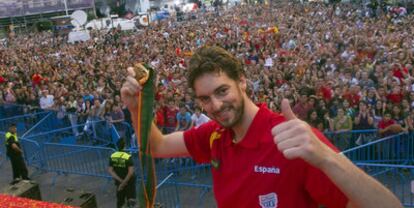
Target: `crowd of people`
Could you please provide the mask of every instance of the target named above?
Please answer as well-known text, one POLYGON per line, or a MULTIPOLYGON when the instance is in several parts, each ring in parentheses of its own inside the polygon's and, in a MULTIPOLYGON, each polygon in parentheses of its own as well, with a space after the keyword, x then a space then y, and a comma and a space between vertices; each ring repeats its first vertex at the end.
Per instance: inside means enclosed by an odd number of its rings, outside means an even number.
POLYGON ((153 23, 148 27, 136 32, 123 32, 117 29, 103 32, 93 31, 91 40, 81 43, 67 44, 64 37, 57 37, 49 32, 18 36, 8 40, 7 45, 0 47, 0 104, 19 104, 49 110, 56 110, 61 117, 68 116, 73 125, 93 119, 105 119, 115 123, 125 121, 130 122, 128 111, 122 104, 119 93, 123 80, 126 76, 126 68, 138 62, 147 63, 157 71, 159 83, 156 98, 156 122, 166 133, 196 127, 209 120, 193 100, 185 76, 189 58, 196 49, 205 45, 218 45, 229 51, 242 62, 248 78, 249 95, 257 103, 266 103, 271 110, 279 111, 282 98, 288 98, 296 115, 322 131, 342 132, 351 130, 379 128, 384 135, 392 131, 414 131, 414 37, 414 16, 406 12, 398 14, 380 10, 369 16, 365 8, 354 4, 339 4, 335 6, 316 3, 305 4, 286 2, 269 5, 241 5, 211 12, 205 11, 198 13, 196 19, 176 23, 173 18, 153 23))

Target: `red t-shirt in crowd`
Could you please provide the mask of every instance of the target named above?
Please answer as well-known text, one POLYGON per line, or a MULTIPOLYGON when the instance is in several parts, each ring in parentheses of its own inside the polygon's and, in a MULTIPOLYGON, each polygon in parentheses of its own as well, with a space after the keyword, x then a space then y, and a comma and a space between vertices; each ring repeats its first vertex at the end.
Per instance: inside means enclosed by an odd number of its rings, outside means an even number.
POLYGON ((162 109, 158 109, 156 112, 156 122, 157 126, 163 127, 165 124, 165 122, 164 113, 162 109))
MULTIPOLYGON (((345 207, 348 200, 344 194, 339 190, 323 172, 300 159, 290 160, 286 159, 274 143, 271 129, 276 125, 285 121, 284 117, 271 111, 262 104, 243 140, 237 144, 232 143, 233 133, 231 129, 224 128, 214 121, 209 122, 196 129, 194 128, 184 132, 184 138, 186 146, 193 159, 199 163, 212 163, 213 184, 214 192, 218 207, 239 207, 257 208, 264 207, 298 207, 303 208, 308 207, 317 208, 321 204, 330 207, 345 207)), ((313 130, 320 140, 336 151, 335 147, 318 131, 313 130)))
POLYGON ((164 126, 168 128, 176 127, 177 123, 176 115, 178 112, 178 110, 177 109, 173 109, 166 107, 164 107, 164 115, 165 113, 164 120, 165 118, 164 126))
POLYGON ((275 85, 279 87, 286 83, 286 81, 284 80, 276 80, 275 83, 275 85))
POLYGON ((391 125, 396 124, 396 121, 392 119, 391 119, 387 121, 383 120, 381 120, 378 124, 378 128, 380 129, 384 129, 391 125))
POLYGON ((349 103, 351 107, 355 107, 359 104, 361 97, 360 95, 352 93, 345 93, 343 96, 349 103))
POLYGON ((32 77, 32 83, 34 86, 39 85, 42 80, 42 76, 38 74, 34 74, 32 77))
POLYGON ((181 49, 180 48, 176 48, 175 51, 176 55, 179 56, 181 55, 181 49))
POLYGON ((319 88, 319 92, 323 97, 325 101, 329 101, 331 100, 333 96, 332 89, 330 87, 326 86, 321 86, 323 87, 319 88))
POLYGON ((250 65, 251 63, 251 61, 247 56, 244 61, 246 65, 250 65))
POLYGON ((389 94, 388 96, 387 94, 387 99, 390 101, 395 104, 399 104, 402 100, 404 96, 401 94, 389 94))
POLYGON ((6 82, 5 78, 4 77, 0 75, 0 84, 2 84, 6 82))
POLYGON ((408 74, 408 69, 405 67, 404 67, 401 69, 397 67, 396 67, 394 68, 393 69, 393 76, 398 78, 401 82, 404 78, 404 74, 408 74))

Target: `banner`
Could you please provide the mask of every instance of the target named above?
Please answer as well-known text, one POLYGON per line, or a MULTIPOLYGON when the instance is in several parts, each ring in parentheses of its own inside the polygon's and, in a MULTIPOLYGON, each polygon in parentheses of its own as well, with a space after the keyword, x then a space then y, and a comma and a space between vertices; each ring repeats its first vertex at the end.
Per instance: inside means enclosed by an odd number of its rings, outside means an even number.
POLYGON ((74 10, 78 9, 93 8, 94 0, 0 0, 0 18, 4 18, 18 16, 22 16, 33 15, 43 13, 47 13, 65 11, 65 1, 66 1, 68 11, 69 10, 74 10))

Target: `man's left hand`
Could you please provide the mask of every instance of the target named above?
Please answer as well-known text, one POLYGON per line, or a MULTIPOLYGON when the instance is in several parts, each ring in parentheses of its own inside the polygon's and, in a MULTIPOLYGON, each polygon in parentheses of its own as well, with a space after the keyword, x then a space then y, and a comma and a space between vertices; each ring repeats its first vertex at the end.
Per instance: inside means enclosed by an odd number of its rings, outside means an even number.
POLYGON ((123 181, 120 185, 119 184, 118 191, 119 191, 123 190, 127 184, 127 183, 123 181))
POLYGON ((287 159, 295 159, 300 158, 304 160, 314 166, 320 168, 326 160, 330 154, 335 153, 329 147, 319 140, 313 132, 311 127, 305 122, 297 118, 293 112, 289 103, 288 99, 282 99, 281 110, 283 115, 286 119, 286 121, 272 128, 272 133, 274 141, 278 148, 283 154, 287 159))

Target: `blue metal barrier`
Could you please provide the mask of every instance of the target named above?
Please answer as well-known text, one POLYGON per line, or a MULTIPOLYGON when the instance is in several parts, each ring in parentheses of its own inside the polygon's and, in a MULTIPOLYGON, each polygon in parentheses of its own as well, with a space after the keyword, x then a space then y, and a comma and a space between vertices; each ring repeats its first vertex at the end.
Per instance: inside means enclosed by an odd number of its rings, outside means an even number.
POLYGON ((351 160, 356 163, 360 162, 369 163, 394 164, 408 164, 413 162, 414 150, 414 134, 400 133, 400 134, 388 136, 357 147, 351 148, 342 152, 345 155, 351 160))
POLYGON ((414 133, 401 133, 394 135, 388 136, 368 143, 360 146, 343 151, 342 153, 352 160, 355 164, 361 168, 370 175, 374 177, 388 188, 398 197, 405 207, 414 207, 414 133))
MULTIPOLYGON (((187 205, 190 204, 189 208, 190 207, 203 207, 204 202, 208 200, 214 201, 212 198, 206 199, 206 193, 211 191, 212 187, 212 178, 210 169, 210 165, 206 164, 197 164, 190 158, 165 158, 161 159, 155 159, 156 170, 156 174, 159 181, 168 176, 172 174, 174 175, 166 183, 177 187, 180 196, 182 195, 186 196, 189 195, 193 196, 198 194, 197 198, 192 197, 188 198, 180 197, 180 202, 187 205)), ((140 171, 140 167, 137 153, 134 151, 133 156, 136 172, 140 171)))
POLYGON ((368 130, 356 130, 341 132, 326 132, 325 135, 339 150, 343 151, 361 145, 368 143, 377 139, 378 137, 378 130, 376 129, 370 129, 368 130))
POLYGON ((18 135, 21 135, 31 128, 40 120, 48 115, 48 112, 39 112, 37 113, 28 114, 4 118, 0 119, 0 132, 6 132, 11 124, 16 124, 18 133, 18 135))
POLYGON ((36 108, 31 106, 15 104, 2 104, 4 105, 0 105, 0 119, 17 116, 19 115, 36 113, 37 112, 41 112, 42 110, 43 109, 36 108))
POLYGON ((23 138, 35 141, 41 144, 48 142, 51 143, 63 143, 64 139, 69 137, 73 137, 72 130, 72 128, 70 127, 66 127, 68 128, 65 128, 54 130, 38 133, 33 133, 37 131, 32 131, 30 135, 24 135, 23 138))
POLYGON ((41 169, 44 165, 42 164, 43 160, 42 155, 42 150, 38 142, 28 139, 20 139, 21 146, 23 150, 25 158, 26 164, 29 166, 35 167, 41 169))
POLYGON ((156 187, 157 191, 156 196, 156 204, 157 204, 161 207, 166 207, 177 208, 181 207, 180 204, 180 200, 178 188, 176 184, 174 183, 168 182, 171 181, 174 174, 172 173, 167 176, 158 182, 158 184, 156 187))
POLYGON ((31 128, 29 133, 27 134, 37 134, 50 131, 51 130, 59 129, 64 128, 71 126, 70 122, 67 116, 61 117, 63 118, 58 118, 57 113, 58 112, 52 111, 47 111, 49 112, 48 116, 42 119, 36 120, 39 122, 32 128, 31 128))
POLYGON ((97 147, 78 145, 44 143, 42 146, 42 156, 43 160, 42 162, 44 165, 42 169, 51 172, 84 175, 108 178, 112 178, 107 171, 110 156, 115 150, 110 148, 102 147, 97 147))
POLYGON ((42 129, 43 122, 39 122, 35 127, 27 132, 23 137, 29 139, 42 143, 49 142, 47 143, 70 144, 84 145, 97 146, 102 146, 115 147, 116 141, 118 141, 119 137, 116 131, 112 125, 108 125, 106 121, 96 121, 88 123, 76 125, 49 131, 39 131, 38 128, 42 129), (77 129, 78 135, 74 135, 74 129, 77 129))
POLYGON ((134 134, 134 130, 130 124, 126 122, 121 122, 114 125, 116 129, 119 134, 119 136, 125 138, 126 148, 132 151, 136 150, 137 148, 137 142, 136 138, 134 134))
POLYGON ((413 190, 414 182, 414 165, 398 165, 386 164, 364 163, 357 163, 357 165, 370 175, 374 177, 384 185, 396 195, 400 200, 404 207, 414 207, 414 194, 413 190))
POLYGON ((115 144, 114 141, 117 141, 117 138, 116 138, 112 138, 113 135, 116 137, 116 133, 115 136, 113 133, 113 127, 109 122, 102 120, 100 121, 94 121, 86 122, 83 129, 83 135, 87 134, 88 138, 93 138, 95 141, 94 145, 110 145, 115 148, 115 144))

